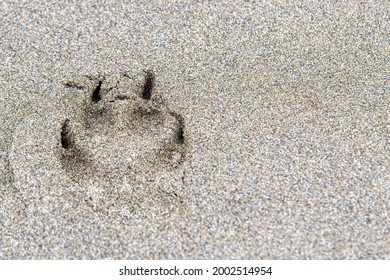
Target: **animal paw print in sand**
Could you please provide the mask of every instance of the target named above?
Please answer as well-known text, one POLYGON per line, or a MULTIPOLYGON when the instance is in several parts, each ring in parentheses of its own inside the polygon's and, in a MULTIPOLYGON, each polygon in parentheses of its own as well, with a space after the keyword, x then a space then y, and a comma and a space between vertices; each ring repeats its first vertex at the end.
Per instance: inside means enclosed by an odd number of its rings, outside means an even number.
POLYGON ((138 209, 149 208, 156 204, 171 204, 180 201, 180 189, 183 184, 183 174, 181 167, 186 158, 187 142, 183 117, 179 113, 169 110, 160 96, 154 93, 154 74, 149 70, 132 75, 125 73, 113 74, 109 76, 98 75, 81 77, 73 81, 68 81, 65 85, 70 95, 76 96, 75 102, 68 109, 67 116, 63 121, 60 138, 61 144, 62 166, 83 192, 88 203, 93 209, 106 213, 116 213, 124 216, 138 209))

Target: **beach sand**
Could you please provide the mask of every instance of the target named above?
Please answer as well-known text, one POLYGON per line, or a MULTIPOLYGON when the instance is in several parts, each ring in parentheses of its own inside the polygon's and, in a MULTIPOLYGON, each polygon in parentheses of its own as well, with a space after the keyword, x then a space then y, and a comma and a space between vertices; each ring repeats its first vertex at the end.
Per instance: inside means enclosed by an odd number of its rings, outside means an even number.
POLYGON ((50 1, 20 2, 3 1, 0 5, 2 24, 0 28, 0 259, 390 259, 389 227, 390 190, 389 107, 389 4, 385 1, 366 2, 306 1, 231 1, 186 3, 169 1, 132 3, 83 1, 54 4, 50 1))

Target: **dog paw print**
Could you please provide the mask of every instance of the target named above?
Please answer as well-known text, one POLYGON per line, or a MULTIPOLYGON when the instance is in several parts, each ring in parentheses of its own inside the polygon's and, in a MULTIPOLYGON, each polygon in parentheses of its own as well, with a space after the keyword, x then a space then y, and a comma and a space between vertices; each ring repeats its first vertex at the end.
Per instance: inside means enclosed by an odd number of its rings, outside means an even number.
POLYGON ((160 95, 154 94, 155 76, 150 70, 134 74, 122 73, 107 75, 84 76, 64 83, 68 94, 74 97, 72 103, 67 106, 67 115, 64 119, 61 127, 60 138, 61 160, 63 168, 69 175, 81 188, 87 202, 93 209, 108 213, 130 213, 138 208, 148 208, 158 199, 160 204, 176 202, 180 201, 179 194, 183 178, 182 166, 187 157, 187 135, 183 116, 169 109, 160 95))

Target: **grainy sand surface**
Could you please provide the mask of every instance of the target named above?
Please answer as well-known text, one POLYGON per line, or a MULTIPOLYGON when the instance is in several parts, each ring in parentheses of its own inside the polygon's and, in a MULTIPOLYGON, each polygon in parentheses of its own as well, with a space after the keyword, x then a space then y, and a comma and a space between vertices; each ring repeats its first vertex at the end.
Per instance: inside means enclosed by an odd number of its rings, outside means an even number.
POLYGON ((141 1, 137 3, 122 3, 118 1, 69 1, 57 3, 50 1, 0 1, 0 259, 382 259, 390 259, 389 220, 390 182, 389 1, 185 1, 141 1))

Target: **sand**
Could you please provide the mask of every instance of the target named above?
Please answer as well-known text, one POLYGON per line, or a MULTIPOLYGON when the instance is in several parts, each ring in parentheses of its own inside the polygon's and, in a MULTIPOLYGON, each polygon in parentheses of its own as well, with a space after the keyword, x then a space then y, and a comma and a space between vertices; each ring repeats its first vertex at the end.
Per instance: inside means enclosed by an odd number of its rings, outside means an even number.
POLYGON ((70 1, 53 5, 52 1, 20 2, 3 1, 0 5, 0 209, 0 259, 390 259, 389 228, 390 189, 389 108, 389 4, 385 1, 358 2, 284 1, 157 2, 125 3, 114 1, 97 4, 93 1, 70 1))

